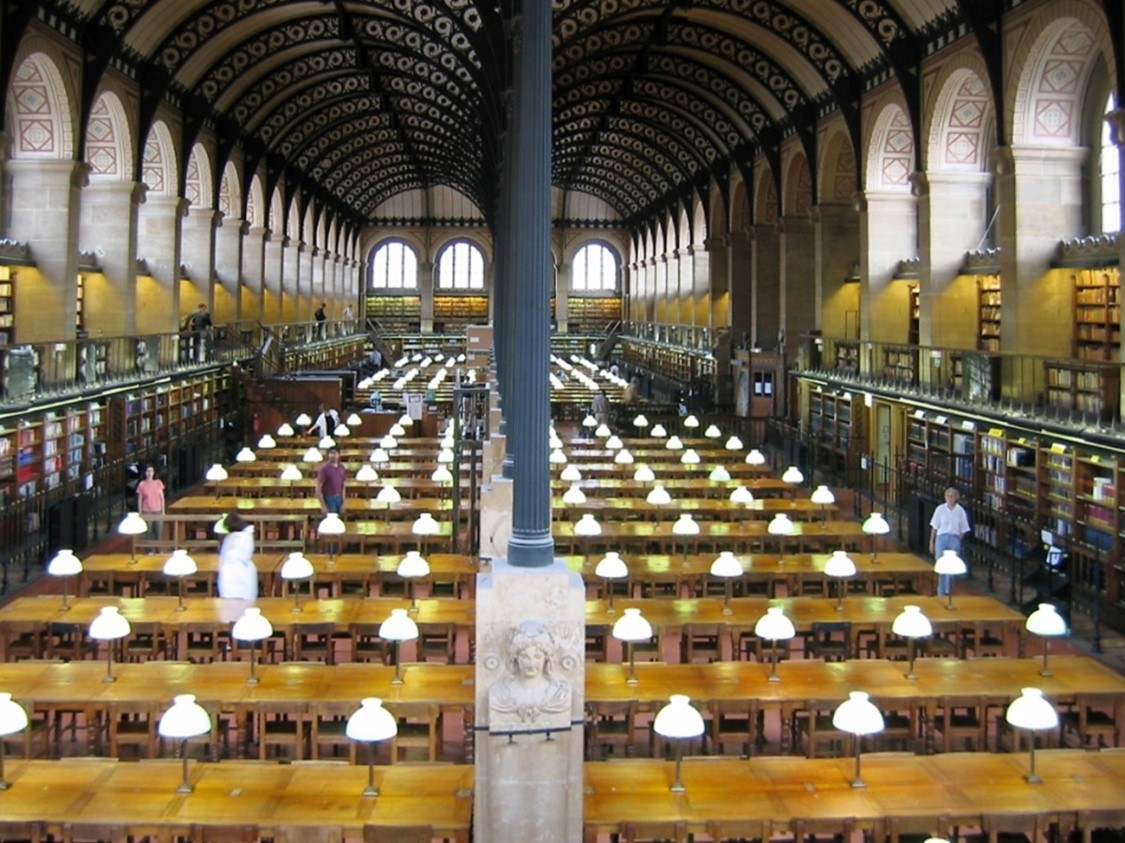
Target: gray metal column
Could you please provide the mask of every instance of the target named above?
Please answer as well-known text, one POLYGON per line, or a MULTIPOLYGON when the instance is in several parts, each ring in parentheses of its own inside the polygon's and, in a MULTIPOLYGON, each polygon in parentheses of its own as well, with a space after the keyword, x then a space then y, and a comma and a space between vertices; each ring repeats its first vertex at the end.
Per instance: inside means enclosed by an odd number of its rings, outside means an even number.
POLYGON ((513 357, 513 378, 511 394, 505 396, 513 466, 513 513, 508 562, 515 567, 542 567, 551 565, 554 557, 550 512, 550 485, 548 455, 550 318, 549 287, 551 270, 550 231, 551 76, 551 4, 540 0, 524 0, 522 7, 522 45, 517 39, 516 50, 518 56, 514 119, 515 175, 510 219, 514 257, 510 280, 516 327, 510 338, 513 357))

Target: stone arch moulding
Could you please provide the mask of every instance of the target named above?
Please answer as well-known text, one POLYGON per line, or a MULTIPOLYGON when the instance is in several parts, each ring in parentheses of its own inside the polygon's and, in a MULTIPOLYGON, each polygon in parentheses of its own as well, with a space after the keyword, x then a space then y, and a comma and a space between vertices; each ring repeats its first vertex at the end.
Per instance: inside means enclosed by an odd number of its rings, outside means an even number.
POLYGON ((910 193, 910 178, 914 170, 915 151, 914 146, 915 142, 908 114, 899 102, 892 101, 885 104, 877 113, 868 142, 866 176, 866 191, 910 193))
POLYGON ((52 45, 42 39, 33 38, 24 43, 7 92, 6 110, 12 155, 15 159, 74 160, 76 145, 77 105, 73 90, 60 63, 63 59, 52 45))
POLYGON ((162 120, 157 120, 153 124, 145 141, 142 164, 141 179, 151 193, 172 198, 177 197, 177 173, 178 169, 175 148, 168 125, 162 120))
POLYGON ((104 181, 108 182, 131 181, 135 170, 133 152, 134 148, 133 129, 126 110, 116 91, 103 90, 93 104, 85 130, 84 148, 89 180, 93 182, 104 181))

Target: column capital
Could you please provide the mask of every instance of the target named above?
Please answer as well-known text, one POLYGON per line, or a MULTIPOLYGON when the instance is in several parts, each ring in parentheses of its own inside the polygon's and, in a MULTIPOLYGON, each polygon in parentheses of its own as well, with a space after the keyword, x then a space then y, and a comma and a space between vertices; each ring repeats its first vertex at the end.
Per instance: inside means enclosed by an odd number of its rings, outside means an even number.
POLYGON ((1125 108, 1118 108, 1110 111, 1104 117, 1105 121, 1109 124, 1111 140, 1116 145, 1121 146, 1125 145, 1125 108))
POLYGON ((65 179, 69 181, 71 187, 85 187, 90 167, 86 164, 69 160, 55 159, 9 159, 3 162, 4 171, 16 178, 33 174, 37 177, 47 179, 57 183, 65 179))

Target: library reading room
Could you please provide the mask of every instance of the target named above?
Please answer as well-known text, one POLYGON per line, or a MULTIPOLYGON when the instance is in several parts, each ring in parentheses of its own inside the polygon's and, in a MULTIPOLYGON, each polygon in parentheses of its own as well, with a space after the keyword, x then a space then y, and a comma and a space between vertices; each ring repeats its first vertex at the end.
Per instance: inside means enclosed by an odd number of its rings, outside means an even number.
POLYGON ((1120 310, 1125 132, 1125 4, 1104 0, 0 0, 0 843, 1125 843, 1125 385, 1120 310))

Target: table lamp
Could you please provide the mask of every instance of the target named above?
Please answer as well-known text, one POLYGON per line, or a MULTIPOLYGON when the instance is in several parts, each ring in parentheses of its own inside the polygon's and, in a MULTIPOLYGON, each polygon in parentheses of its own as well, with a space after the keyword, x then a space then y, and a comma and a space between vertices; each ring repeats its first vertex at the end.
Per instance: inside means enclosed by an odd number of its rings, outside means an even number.
POLYGON ((804 475, 797 467, 790 465, 783 473, 781 477, 782 481, 793 486, 800 485, 804 480, 804 475))
POLYGON ((846 588, 845 580, 856 575, 857 571, 856 565, 844 550, 835 550, 825 564, 824 571, 825 575, 839 579, 836 611, 843 611, 842 601, 846 588))
POLYGON ((1053 603, 1041 603, 1036 610, 1029 615, 1025 623, 1025 629, 1043 639, 1043 663, 1039 674, 1046 677, 1051 675, 1048 664, 1049 638, 1066 635, 1068 631, 1064 618, 1058 613, 1053 603))
POLYGON ((563 443, 553 428, 550 428, 548 446, 551 450, 563 448, 563 443))
POLYGON ((302 460, 303 462, 315 464, 323 461, 323 456, 320 450, 314 446, 310 446, 302 455, 302 460))
POLYGON ((401 495, 390 481, 386 481, 376 496, 376 501, 389 504, 401 501, 401 495))
POLYGON ((595 575, 606 580, 606 590, 608 594, 608 603, 607 614, 615 614, 614 602, 614 591, 612 580, 627 578, 629 573, 627 566, 616 551, 608 551, 604 557, 600 560, 595 568, 595 575))
POLYGON ((658 506, 666 506, 670 504, 672 500, 671 495, 663 485, 656 485, 646 494, 646 502, 658 506))
POLYGON ((667 436, 667 432, 663 424, 657 423, 651 429, 649 433, 650 437, 657 438, 663 438, 667 436))
POLYGON ((379 439, 379 447, 387 450, 388 451, 395 449, 398 445, 398 441, 392 433, 389 432, 379 439))
POLYGON ((278 427, 276 434, 278 437, 287 438, 295 435, 295 430, 287 421, 278 427))
POLYGON ((351 428, 359 428, 362 424, 362 420, 361 416, 354 412, 351 412, 346 418, 344 423, 351 428))
POLYGON ((766 464, 766 459, 764 455, 760 450, 755 448, 749 451, 745 460, 746 463, 755 466, 760 466, 766 464))
POLYGON ((329 450, 337 446, 335 439, 330 436, 324 436, 318 440, 317 447, 322 450, 329 450))
POLYGON ((377 472, 370 463, 364 462, 356 472, 355 479, 360 482, 369 483, 377 481, 380 478, 377 472))
POLYGON ((186 608, 184 604, 184 581, 186 577, 197 573, 198 569, 197 563, 188 553, 186 549, 175 549, 164 563, 161 572, 166 576, 173 577, 178 580, 178 600, 176 611, 184 611, 186 608))
POLYGON ((835 709, 832 719, 832 726, 855 737, 855 776, 851 783, 852 788, 862 788, 866 786, 861 777, 861 745, 863 736, 881 732, 884 728, 884 718, 878 708, 871 702, 867 693, 860 691, 851 691, 848 698, 835 709))
POLYGON ((311 425, 312 419, 309 414, 301 412, 295 419, 295 424, 299 427, 307 427, 311 425))
POLYGON ((223 495, 223 489, 222 484, 229 475, 226 473, 226 469, 220 464, 214 463, 207 471, 204 477, 208 483, 215 483, 215 500, 219 500, 219 495, 223 495))
POLYGON ((288 583, 288 588, 292 592, 294 600, 292 612, 297 613, 302 611, 299 603, 300 589, 298 584, 302 581, 311 581, 315 573, 314 567, 309 559, 299 550, 288 554, 280 570, 279 574, 282 580, 288 583))
POLYGON ((639 608, 631 607, 623 610, 623 615, 614 623, 611 633, 613 637, 625 643, 629 668, 628 675, 626 680, 627 684, 637 684, 638 680, 635 673, 635 664, 634 643, 650 640, 653 636, 652 626, 647 619, 643 617, 639 608))
POLYGON ((452 423, 447 427, 446 431, 438 443, 441 448, 446 448, 451 449, 454 444, 454 436, 452 427, 452 423))
POLYGON ((755 635, 771 642, 771 671, 767 681, 778 682, 781 678, 776 674, 777 662, 777 641, 781 640, 788 641, 796 635, 795 626, 785 614, 782 606, 767 607, 766 613, 756 622, 754 630, 755 635))
POLYGON ((862 532, 868 535, 872 536, 872 564, 878 564, 877 553, 879 536, 885 535, 890 532, 890 526, 881 512, 871 512, 863 522, 861 528, 862 532))
MULTIPOLYGON (((337 513, 333 512, 326 513, 317 526, 317 536, 324 535, 334 536, 346 533, 346 525, 337 513)), ((335 542, 330 540, 328 545, 329 553, 329 558, 327 563, 330 567, 335 564, 335 555, 337 547, 335 542)))
POLYGON ((692 414, 690 414, 684 417, 683 426, 687 431, 693 431, 699 427, 700 423, 696 416, 692 414))
POLYGON ((595 436, 599 438, 605 438, 611 436, 611 430, 605 423, 601 423, 595 430, 595 436))
POLYGON ((548 460, 551 465, 565 465, 568 461, 566 455, 561 449, 556 449, 551 451, 548 460))
POLYGON ((254 451, 247 446, 244 446, 236 453, 235 460, 240 463, 248 463, 256 461, 256 456, 254 451))
POLYGON ((704 430, 704 437, 711 439, 717 439, 723 437, 720 428, 715 424, 711 424, 704 430))
POLYGON ((668 450, 682 450, 684 446, 679 437, 673 434, 666 440, 665 447, 668 450))
MULTIPOLYGON (((131 542, 131 554, 128 565, 136 564, 136 546, 137 536, 147 533, 148 529, 148 524, 138 512, 128 512, 119 524, 116 531, 120 534, 130 536, 131 542)), ((224 480, 226 475, 224 470, 223 474, 224 480)))
POLYGON ((688 546, 689 542, 688 537, 700 534, 700 526, 694 519, 690 513, 681 513, 677 520, 672 526, 672 532, 674 535, 684 537, 683 560, 682 564, 686 566, 688 563, 688 546))
POLYGON ((82 573, 83 565, 70 549, 62 549, 48 562, 47 571, 49 575, 61 578, 63 585, 63 598, 59 610, 67 611, 71 608, 68 602, 68 589, 69 577, 82 573))
MULTIPOLYGON (((375 465, 382 465, 390 462, 390 457, 387 451, 381 447, 376 447, 369 456, 369 462, 375 465)), ((439 455, 438 464, 443 463, 439 455)))
POLYGON ((786 537, 792 535, 796 532, 796 528, 786 513, 776 513, 767 525, 767 531, 770 535, 779 536, 779 552, 778 565, 783 564, 784 542, 786 537))
POLYGON ((634 472, 633 478, 636 482, 645 483, 649 483, 655 481, 655 474, 651 468, 646 464, 641 464, 634 472))
POLYGON ((726 441, 724 445, 726 450, 737 451, 743 449, 743 441, 736 435, 732 434, 726 441))
POLYGON ((644 429, 649 426, 649 421, 643 413, 638 413, 633 420, 633 425, 643 434, 644 429))
POLYGON ((741 564, 732 551, 724 550, 712 563, 710 567, 711 576, 722 578, 724 585, 724 601, 723 614, 732 614, 730 603, 733 579, 742 576, 744 572, 741 564))
POLYGON ((676 793, 681 793, 687 791, 681 780, 682 742, 701 736, 705 730, 702 716, 690 703, 688 695, 672 694, 668 704, 658 711, 653 722, 653 731, 665 738, 673 741, 675 756, 674 776, 670 791, 676 793))
POLYGON ((375 743, 391 739, 398 734, 398 726, 396 718, 382 706, 382 699, 374 697, 362 699, 360 708, 348 718, 345 729, 346 736, 350 739, 365 742, 368 746, 368 783, 361 795, 365 797, 378 797, 379 792, 374 783, 374 765, 375 743))
POLYGON ((604 447, 609 450, 616 450, 623 447, 623 441, 615 433, 607 438, 604 444, 604 447))
POLYGON ((412 524, 411 531, 413 535, 419 537, 419 548, 422 548, 422 543, 425 537, 437 535, 440 531, 440 526, 431 514, 427 512, 423 512, 416 518, 412 524))
POLYGON ((818 485, 813 491, 810 497, 810 502, 820 507, 822 518, 822 529, 826 526, 827 518, 827 507, 835 503, 835 498, 833 492, 825 485, 818 485))
POLYGON ((430 479, 435 482, 440 483, 451 483, 453 479, 452 471, 445 465, 438 465, 432 473, 430 479))
POLYGON ((582 419, 581 426, 589 432, 598 425, 597 419, 592 414, 588 414, 582 419))
POLYGON ((107 641, 107 669, 103 681, 108 682, 116 681, 112 669, 113 663, 114 642, 126 637, 132 631, 128 620, 120 614, 118 607, 114 606, 105 606, 100 609, 99 613, 89 625, 88 634, 92 640, 101 641, 107 641))
POLYGON ((408 612, 415 615, 418 611, 415 583, 416 580, 430 575, 431 569, 427 561, 418 550, 409 550, 398 564, 396 568, 396 574, 408 581, 411 603, 408 612))
POLYGON ((582 490, 577 484, 572 484, 563 495, 562 499, 564 504, 570 506, 574 506, 586 503, 587 497, 582 490))
POLYGON ((332 430, 332 436, 338 438, 343 438, 349 436, 351 432, 350 428, 344 423, 340 423, 332 430))
POLYGON ((582 476, 580 471, 575 465, 571 464, 565 467, 559 475, 561 480, 568 482, 578 482, 582 480, 582 476))
POLYGON ((725 467, 720 465, 715 465, 708 476, 708 479, 713 482, 729 482, 731 478, 729 470, 725 467))
MULTIPOLYGON (((404 428, 411 428, 414 424, 414 420, 410 417, 409 413, 403 413, 399 418, 397 423, 404 428)), ((353 423, 349 419, 349 424, 353 423)))
POLYGON ((414 620, 410 618, 406 609, 396 608, 391 610, 391 615, 381 623, 378 631, 379 637, 392 642, 393 646, 392 658, 395 665, 395 674, 391 684, 396 685, 402 685, 404 681, 401 668, 400 645, 402 641, 418 639, 419 629, 414 620))
MULTIPOLYGON (((602 530, 600 524, 592 513, 584 513, 574 525, 573 529, 575 536, 586 538, 601 535, 602 530)), ((590 549, 588 542, 583 542, 586 557, 588 562, 590 549)))
POLYGON ((754 502, 754 497, 751 491, 746 487, 742 485, 737 485, 731 492, 729 498, 732 503, 748 504, 754 502))
POLYGON ((212 728, 212 722, 209 713, 196 702, 196 696, 192 694, 182 694, 174 697, 172 706, 162 715, 157 728, 160 737, 181 741, 182 772, 182 781, 175 792, 179 794, 192 793, 193 787, 188 778, 188 766, 187 743, 189 739, 210 733, 212 728))
POLYGON ((259 439, 257 445, 258 449, 270 450, 276 447, 276 440, 268 433, 264 433, 259 439))
MULTIPOLYGON (((964 575, 967 571, 967 567, 963 559, 953 549, 947 549, 939 556, 934 565, 934 572, 940 576, 953 576, 964 575)), ((951 580, 948 595, 947 609, 953 609, 953 590, 951 580)))
POLYGON ((693 448, 687 448, 681 456, 680 460, 681 464, 688 465, 697 465, 702 461, 699 455, 693 448))
POLYGON ((901 613, 894 618, 891 633, 908 639, 909 655, 909 666, 905 678, 913 680, 917 679, 914 669, 916 652, 915 639, 929 637, 932 633, 932 625, 929 619, 921 612, 921 608, 916 605, 905 605, 901 613))
POLYGON ((618 465, 630 465, 634 463, 634 458, 630 451, 626 448, 622 448, 615 454, 614 463, 618 465))
POLYGON ((451 464, 454 460, 454 454, 452 448, 448 447, 443 447, 439 452, 437 459, 438 464, 451 464))
POLYGON ((285 482, 291 487, 293 483, 302 479, 302 474, 295 464, 290 463, 285 465, 280 474, 279 479, 285 482))
POLYGON ((29 721, 26 711, 23 706, 13 700, 10 693, 0 693, 0 792, 9 789, 11 785, 7 780, 4 773, 4 753, 3 738, 21 731, 27 727, 29 721))
POLYGON ((260 681, 255 672, 255 666, 257 650, 257 643, 266 639, 273 635, 273 627, 269 620, 261 614, 261 609, 257 607, 247 607, 233 625, 231 632, 231 637, 239 641, 249 642, 255 645, 250 648, 250 670, 247 680, 247 684, 256 684, 260 681))
MULTIPOLYGON (((1012 701, 1006 709, 1005 721, 1014 728, 1034 732, 1054 729, 1058 727, 1059 720, 1057 711, 1043 695, 1042 689, 1034 688, 1022 688, 1020 697, 1012 701)), ((1035 770, 1035 734, 1030 734, 1030 741, 1029 771, 1025 778, 1028 783, 1040 783, 1041 781, 1035 770)), ((1016 732, 1017 750, 1019 738, 1016 732)))

